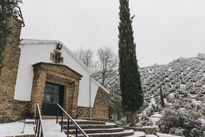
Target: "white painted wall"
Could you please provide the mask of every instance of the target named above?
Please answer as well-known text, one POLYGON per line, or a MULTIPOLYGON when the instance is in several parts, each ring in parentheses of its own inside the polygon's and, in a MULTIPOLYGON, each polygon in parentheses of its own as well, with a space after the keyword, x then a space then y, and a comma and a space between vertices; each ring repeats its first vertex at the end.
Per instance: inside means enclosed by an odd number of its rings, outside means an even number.
MULTIPOLYGON (((19 100, 26 101, 30 101, 31 99, 31 94, 33 79, 33 69, 32 65, 40 62, 53 63, 50 59, 50 53, 56 48, 56 44, 59 43, 64 46, 63 47, 61 51, 64 58, 64 65, 66 65, 77 72, 83 76, 81 80, 80 79, 79 91, 78 102, 78 106, 89 107, 89 81, 90 71, 81 61, 77 60, 68 48, 63 45, 64 44, 59 41, 55 41, 35 40, 25 40, 21 41, 21 53, 18 72, 17 76, 17 80, 16 84, 15 91, 14 99, 19 100)), ((100 85, 93 80, 91 80, 91 107, 93 107, 95 98, 97 91, 97 90, 100 85)))

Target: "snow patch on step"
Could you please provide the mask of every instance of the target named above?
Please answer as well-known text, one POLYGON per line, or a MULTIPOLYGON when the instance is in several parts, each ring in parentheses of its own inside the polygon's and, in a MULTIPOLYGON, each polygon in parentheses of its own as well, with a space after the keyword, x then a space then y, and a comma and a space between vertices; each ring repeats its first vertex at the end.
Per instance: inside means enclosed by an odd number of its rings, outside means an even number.
POLYGON ((133 130, 126 130, 122 132, 118 132, 108 133, 96 133, 88 134, 88 136, 91 135, 108 135, 121 134, 131 133, 135 131, 133 130))
POLYGON ((135 133, 134 131, 134 134, 130 136, 126 136, 129 137, 145 137, 145 133, 143 132, 136 131, 135 133))
POLYGON ((27 119, 26 118, 25 123, 34 123, 35 121, 35 119, 27 119))
POLYGON ((183 136, 178 136, 166 134, 158 133, 156 134, 160 137, 181 137, 183 136))
POLYGON ((23 122, 10 122, 12 123, 8 123, 0 124, 0 137, 9 136, 14 136, 29 135, 34 135, 34 125, 32 124, 26 124, 23 122))
POLYGON ((114 123, 110 122, 106 122, 105 125, 117 125, 114 123))
MULTIPOLYGON (((123 130, 123 128, 104 128, 98 129, 100 128, 96 129, 82 129, 86 132, 87 131, 96 131, 94 130, 102 131, 106 131, 119 130, 123 130)), ((69 130, 71 131, 75 131, 75 129, 73 130, 69 130)))
POLYGON ((158 137, 156 135, 148 134, 147 133, 146 137, 158 137))
POLYGON ((52 119, 45 119, 47 120, 43 120, 44 129, 45 133, 45 136, 50 137, 66 137, 66 134, 64 132, 60 132, 61 128, 59 124, 56 124, 56 121, 52 119))

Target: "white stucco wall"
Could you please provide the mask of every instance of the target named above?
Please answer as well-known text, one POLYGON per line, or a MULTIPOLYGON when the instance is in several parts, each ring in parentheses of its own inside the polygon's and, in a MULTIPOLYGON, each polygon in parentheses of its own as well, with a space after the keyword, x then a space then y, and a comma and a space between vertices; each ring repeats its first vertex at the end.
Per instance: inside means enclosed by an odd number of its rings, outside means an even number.
MULTIPOLYGON (((70 50, 66 47, 59 41, 53 41, 33 40, 25 40, 21 41, 21 53, 18 72, 17 76, 17 80, 16 84, 15 91, 14 99, 19 100, 26 101, 30 101, 31 99, 31 94, 33 79, 33 69, 32 65, 41 62, 53 63, 50 59, 50 53, 53 52, 56 47, 57 42, 64 46, 63 47, 61 51, 64 58, 64 65, 66 65, 77 72, 83 76, 80 82, 79 88, 78 105, 79 106, 89 107, 89 82, 90 70, 81 62, 74 57, 70 50)), ((94 102, 97 91, 97 90, 100 85, 93 80, 91 80, 91 106, 93 107, 94 102)))

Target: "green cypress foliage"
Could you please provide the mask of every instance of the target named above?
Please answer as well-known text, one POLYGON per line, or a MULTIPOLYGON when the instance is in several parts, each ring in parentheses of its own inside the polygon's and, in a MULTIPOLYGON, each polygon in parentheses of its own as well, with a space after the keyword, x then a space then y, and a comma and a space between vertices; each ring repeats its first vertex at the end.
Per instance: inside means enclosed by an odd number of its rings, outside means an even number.
POLYGON ((163 108, 165 106, 163 93, 161 87, 160 88, 160 93, 161 105, 163 108))
POLYGON ((9 27, 9 23, 8 23, 10 18, 11 18, 13 14, 13 11, 14 7, 21 1, 13 0, 0 0, 0 76, 1 74, 1 70, 3 66, 2 62, 3 60, 3 53, 7 44, 7 38, 11 32, 13 30, 9 27))
POLYGON ((130 112, 133 114, 142 106, 143 102, 143 93, 141 85, 140 74, 138 70, 138 66, 136 56, 136 46, 134 42, 133 31, 132 26, 132 22, 133 16, 132 18, 130 17, 129 0, 120 0, 120 14, 119 12, 120 19, 119 28, 118 26, 119 32, 119 56, 120 62, 119 62, 120 82, 120 86, 122 98, 122 104, 125 111, 130 112))

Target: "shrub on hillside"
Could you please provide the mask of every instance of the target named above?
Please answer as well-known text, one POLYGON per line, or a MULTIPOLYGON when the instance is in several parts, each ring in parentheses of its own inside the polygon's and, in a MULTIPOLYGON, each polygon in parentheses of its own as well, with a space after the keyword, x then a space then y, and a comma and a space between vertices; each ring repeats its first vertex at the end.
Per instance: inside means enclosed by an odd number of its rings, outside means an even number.
POLYGON ((178 136, 183 136, 183 130, 179 128, 172 128, 169 130, 169 134, 177 135, 178 136))
POLYGON ((158 124, 160 132, 165 133, 171 133, 173 129, 174 128, 181 129, 185 137, 205 137, 205 125, 203 125, 201 121, 197 118, 199 118, 199 115, 195 113, 189 111, 185 111, 175 110, 176 111, 170 110, 166 110, 163 116, 158 122, 157 124, 158 124))
POLYGON ((205 106, 201 108, 201 112, 202 116, 205 116, 205 106))
POLYGON ((142 115, 141 119, 140 117, 140 124, 143 126, 153 126, 153 122, 147 117, 145 115, 142 115))

